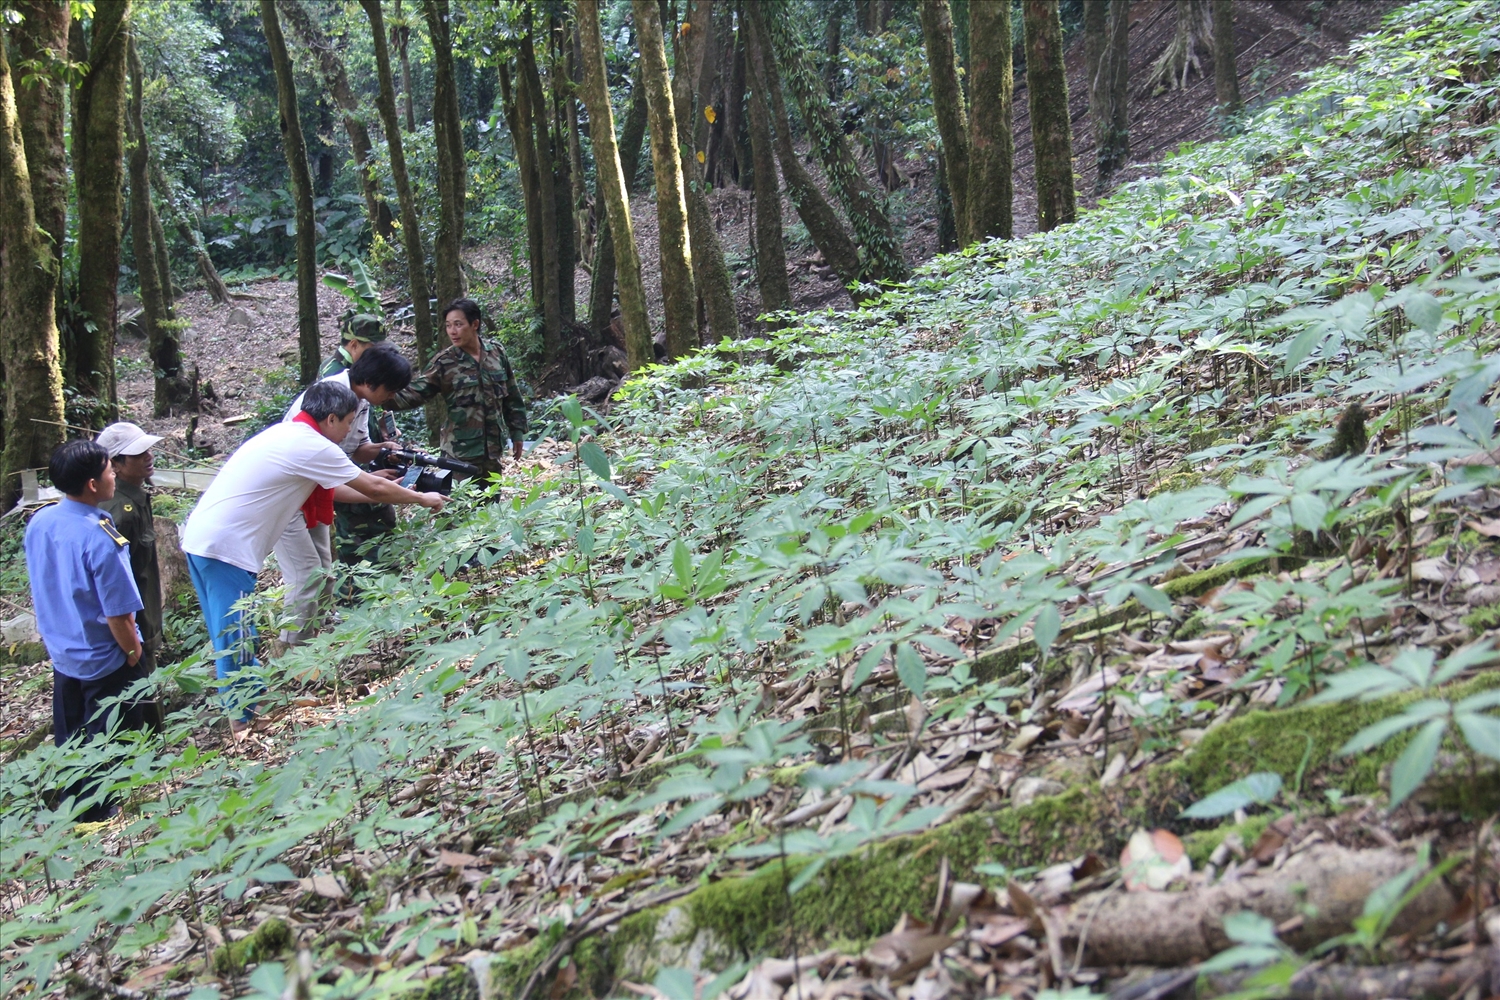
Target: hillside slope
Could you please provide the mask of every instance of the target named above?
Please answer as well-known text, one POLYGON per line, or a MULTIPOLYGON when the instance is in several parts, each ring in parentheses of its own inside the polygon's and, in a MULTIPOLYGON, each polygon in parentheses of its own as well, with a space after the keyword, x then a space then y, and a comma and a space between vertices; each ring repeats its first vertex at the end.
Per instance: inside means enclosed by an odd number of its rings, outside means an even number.
MULTIPOLYGON (((1475 915, 1493 906, 1500 854, 1476 822, 1491 814, 1500 729, 1488 631, 1500 623, 1500 559, 1494 397, 1500 292, 1500 125, 1495 119, 1500 31, 1477 2, 1422 0, 1230 140, 1185 150, 1069 228, 936 260, 908 285, 856 314, 814 314, 772 339, 703 354, 629 382, 608 423, 566 403, 558 418, 578 447, 505 479, 491 503, 470 494, 438 519, 409 521, 397 545, 399 572, 358 571, 359 601, 326 636, 266 667, 270 726, 239 747, 202 735, 223 713, 199 697, 113 772, 135 801, 124 822, 81 837, 36 795, 89 755, 41 749, 7 765, 0 783, 5 979, 122 983, 130 989, 382 998, 434 979, 429 997, 545 996, 692 995, 694 980, 747 975, 736 996, 829 995, 976 997, 1109 982, 1134 965, 1190 966, 1205 953, 1104 951, 1132 928, 1093 920, 1132 869, 1113 865, 1138 828, 1165 827, 1133 856, 1185 837, 1190 868, 1181 897, 1129 896, 1135 908, 1196 899, 1252 872, 1305 871, 1340 851, 1377 882, 1418 861, 1418 840, 1449 864, 1418 920, 1333 953, 1313 971, 1332 976, 1358 958, 1454 971, 1491 955, 1475 915), (1229 826, 1183 817, 1183 808, 1215 792, 1229 826)), ((1289 911, 1270 921, 1297 956, 1348 925, 1368 892, 1344 900, 1340 927, 1289 911)), ((189 692, 211 683, 196 659, 164 673, 189 692)), ((1226 945, 1217 911, 1204 940, 1226 945)))

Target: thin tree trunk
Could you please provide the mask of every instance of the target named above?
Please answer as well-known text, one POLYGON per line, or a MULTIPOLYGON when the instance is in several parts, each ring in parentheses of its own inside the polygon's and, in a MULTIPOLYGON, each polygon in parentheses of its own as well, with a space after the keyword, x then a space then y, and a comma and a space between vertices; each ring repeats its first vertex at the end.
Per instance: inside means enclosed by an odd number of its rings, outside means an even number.
POLYGON ((695 290, 682 165, 677 142, 678 130, 667 66, 660 15, 655 0, 631 0, 636 23, 643 84, 647 98, 653 168, 656 185, 661 279, 664 305, 667 354, 674 359, 689 353, 696 345, 695 290))
POLYGON ((941 142, 945 176, 957 231, 958 246, 964 247, 975 241, 975 235, 971 232, 968 202, 970 160, 969 143, 969 128, 955 55, 952 23, 948 0, 927 0, 918 6, 931 81, 935 116, 941 142))
POLYGON ((1013 231, 1013 77, 1011 8, 1009 3, 968 3, 971 113, 970 118, 970 157, 968 198, 969 232, 972 239, 1011 238, 1013 231))
POLYGON ((565 134, 568 120, 563 104, 572 100, 562 63, 562 25, 554 16, 549 34, 549 78, 551 94, 550 107, 552 159, 559 242, 557 265, 560 314, 565 327, 576 323, 576 263, 578 258, 569 136, 565 134))
POLYGON ((467 293, 467 284, 461 257, 464 229, 466 170, 457 91, 454 73, 449 0, 423 0, 423 7, 433 51, 434 83, 432 112, 439 188, 439 221, 434 240, 434 285, 440 308, 467 293))
POLYGON ((128 57, 131 79, 131 94, 128 106, 128 122, 132 143, 129 159, 130 204, 131 225, 149 354, 154 372, 154 414, 160 418, 189 397, 190 389, 183 380, 180 344, 176 328, 170 321, 170 284, 163 286, 156 236, 159 223, 153 228, 149 167, 149 148, 142 117, 142 68, 133 37, 129 42, 128 57))
POLYGON ((1023 0, 1023 17, 1027 51, 1027 80, 1034 153, 1034 167, 1038 204, 1038 230, 1046 231, 1075 220, 1076 212, 1067 88, 1058 5, 1058 0, 1023 0))
POLYGON ((72 365, 78 394, 98 401, 91 419, 108 423, 115 411, 114 349, 117 318, 117 291, 122 233, 126 54, 131 0, 98 0, 88 42, 87 62, 90 68, 76 92, 72 127, 74 176, 78 200, 79 306, 93 326, 79 331, 72 365))
POLYGON ((814 149, 821 160, 830 187, 844 209, 865 257, 865 270, 870 279, 880 281, 904 281, 910 274, 886 211, 884 197, 876 190, 855 161, 842 127, 834 115, 827 94, 794 33, 784 4, 762 0, 753 5, 758 31, 768 38, 777 58, 783 85, 793 93, 814 149))
POLYGON ((1109 180, 1128 160, 1130 150, 1128 108, 1129 50, 1128 46, 1129 0, 1110 0, 1108 14, 1105 47, 1101 60, 1099 85, 1103 101, 1096 123, 1097 137, 1097 165, 1096 192, 1105 190, 1109 180))
MULTIPOLYGON (((597 236, 598 245, 592 276, 589 320, 591 328, 599 333, 611 324, 617 268, 616 258, 608 214, 606 213, 597 236)), ((638 72, 634 77, 631 103, 616 147, 623 173, 625 194, 629 196, 636 193, 641 148, 645 138, 647 119, 645 95, 638 72)), ((603 205, 602 177, 598 198, 603 205)))
POLYGON ((712 34, 711 6, 708 0, 691 0, 682 30, 678 32, 681 59, 674 85, 674 108, 678 111, 679 145, 690 153, 684 167, 695 285, 703 301, 713 342, 738 339, 739 329, 732 280, 714 223, 706 192, 699 147, 695 141, 698 106, 694 91, 702 70, 708 42, 712 34))
POLYGON ((373 232, 388 240, 394 236, 390 207, 382 192, 374 169, 373 146, 369 131, 361 116, 359 103, 350 86, 342 58, 320 27, 312 18, 301 0, 277 0, 280 14, 293 31, 314 54, 325 86, 340 110, 361 184, 368 218, 373 232))
POLYGON ((823 43, 824 56, 826 60, 824 68, 824 85, 830 94, 835 93, 838 85, 839 63, 842 50, 842 24, 844 3, 840 0, 832 0, 827 5, 827 20, 825 24, 823 43))
POLYGON ((791 308, 792 303, 786 263, 781 203, 770 124, 770 111, 765 101, 764 88, 756 86, 750 96, 750 133, 755 204, 756 262, 757 280, 763 312, 770 313, 791 308))
POLYGON ((1228 113, 1237 112, 1242 105, 1238 82, 1233 20, 1234 12, 1233 0, 1212 0, 1212 24, 1216 98, 1218 105, 1228 113))
POLYGON ((533 311, 538 315, 543 315, 545 264, 542 259, 542 238, 539 184, 535 163, 536 147, 531 135, 531 117, 523 71, 518 87, 513 87, 508 68, 503 63, 498 70, 502 95, 502 105, 515 149, 521 183, 528 242, 528 271, 533 311))
POLYGON ((395 0, 394 15, 391 31, 391 44, 397 51, 402 83, 402 92, 406 130, 414 133, 416 129, 414 113, 414 98, 409 57, 410 24, 402 12, 402 0, 395 0))
POLYGON ((566 118, 573 208, 576 257, 580 262, 592 262, 594 251, 590 243, 590 215, 581 143, 582 135, 578 104, 582 83, 581 52, 577 35, 578 27, 576 18, 568 32, 569 43, 566 47, 566 56, 569 90, 565 97, 566 118))
POLYGON ((620 288, 621 311, 629 366, 633 371, 654 361, 652 338, 629 204, 629 180, 616 144, 612 111, 604 65, 603 46, 599 23, 599 0, 579 0, 577 13, 583 65, 582 94, 589 113, 595 158, 609 223, 609 238, 620 288))
POLYGON ((398 118, 384 22, 379 0, 359 0, 371 25, 374 56, 379 86, 377 105, 386 135, 393 183, 396 188, 401 216, 401 233, 407 259, 409 288, 414 307, 417 360, 419 365, 425 365, 435 348, 424 253, 420 233, 420 226, 406 166, 400 122, 398 118))
POLYGON ((729 162, 730 169, 720 169, 720 184, 726 184, 726 177, 739 185, 742 189, 748 187, 752 155, 742 137, 745 131, 745 101, 747 86, 747 71, 742 33, 733 33, 731 40, 731 65, 729 82, 725 96, 722 118, 718 124, 722 131, 720 163, 729 162))
POLYGON ((803 166, 792 144, 789 117, 781 87, 775 55, 765 37, 762 11, 757 0, 743 6, 744 24, 749 28, 746 48, 753 88, 762 92, 773 115, 772 123, 777 157, 789 196, 816 247, 847 289, 856 305, 866 298, 859 290, 863 269, 856 246, 836 214, 803 166))
POLYGON ((562 346, 562 324, 561 293, 558 266, 561 249, 556 188, 546 110, 546 98, 542 87, 533 44, 528 32, 521 43, 520 84, 522 91, 522 114, 527 114, 534 151, 532 161, 535 169, 542 240, 540 257, 537 262, 542 272, 542 307, 544 323, 544 351, 549 362, 560 358, 562 346))
MULTIPOLYGON (((34 187, 27 159, 51 163, 62 160, 62 129, 38 128, 33 133, 55 144, 51 150, 28 151, 20 119, 6 47, 14 29, 0 16, 0 189, 6 193, 0 200, 0 329, 0 380, 3 384, 3 449, 0 453, 0 504, 8 510, 20 493, 20 470, 46 466, 51 451, 63 438, 64 409, 59 334, 54 315, 60 264, 50 239, 39 230, 34 187)), ((60 55, 58 25, 46 20, 32 25, 34 45, 60 55)))
POLYGON ((199 271, 214 302, 221 305, 230 302, 229 292, 215 266, 199 232, 193 227, 177 203, 175 194, 159 163, 153 156, 150 164, 152 185, 157 194, 165 202, 168 213, 181 238, 191 246, 199 271))
POLYGON ((292 66, 273 0, 260 0, 260 14, 277 82, 280 124, 295 207, 296 226, 299 348, 300 382, 306 385, 316 380, 321 363, 318 322, 316 240, 312 185, 304 135, 301 128, 292 66))

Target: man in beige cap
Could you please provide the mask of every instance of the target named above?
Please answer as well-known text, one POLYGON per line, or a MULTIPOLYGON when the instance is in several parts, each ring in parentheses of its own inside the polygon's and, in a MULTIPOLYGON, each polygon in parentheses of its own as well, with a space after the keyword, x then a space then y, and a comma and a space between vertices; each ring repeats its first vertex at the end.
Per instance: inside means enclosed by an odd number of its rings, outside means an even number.
MULTIPOLYGON (((99 503, 99 509, 111 516, 117 529, 129 543, 130 565, 144 607, 135 618, 143 640, 142 671, 148 673, 154 668, 163 639, 162 595, 151 498, 145 487, 154 471, 153 447, 163 439, 147 433, 134 423, 117 422, 102 430, 96 440, 108 453, 115 473, 116 489, 113 498, 99 503)), ((147 708, 147 718, 160 723, 154 705, 147 708)))

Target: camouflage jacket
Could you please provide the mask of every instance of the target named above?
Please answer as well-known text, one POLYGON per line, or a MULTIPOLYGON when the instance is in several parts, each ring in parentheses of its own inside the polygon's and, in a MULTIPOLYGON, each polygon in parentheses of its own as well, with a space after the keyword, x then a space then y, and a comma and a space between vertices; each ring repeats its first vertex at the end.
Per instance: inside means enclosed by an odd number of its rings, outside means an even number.
POLYGON ((397 410, 413 409, 441 394, 447 404, 448 418, 441 430, 440 441, 442 449, 455 457, 468 460, 486 455, 497 462, 505 458, 507 440, 522 441, 528 425, 525 408, 508 358, 497 344, 481 338, 481 356, 478 362, 457 346, 450 346, 437 353, 422 372, 387 404, 387 408, 397 410))

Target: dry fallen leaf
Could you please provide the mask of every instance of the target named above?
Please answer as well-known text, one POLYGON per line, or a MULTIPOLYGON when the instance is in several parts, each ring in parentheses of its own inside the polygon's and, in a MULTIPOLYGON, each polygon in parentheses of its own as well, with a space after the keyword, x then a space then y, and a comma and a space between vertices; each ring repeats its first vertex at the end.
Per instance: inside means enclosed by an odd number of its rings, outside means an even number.
POLYGON ((326 874, 321 874, 297 880, 303 892, 311 892, 321 897, 337 901, 348 897, 348 893, 338 877, 326 874))
POLYGON ((457 869, 475 866, 479 864, 479 859, 473 855, 441 849, 439 856, 439 862, 448 867, 457 869))

